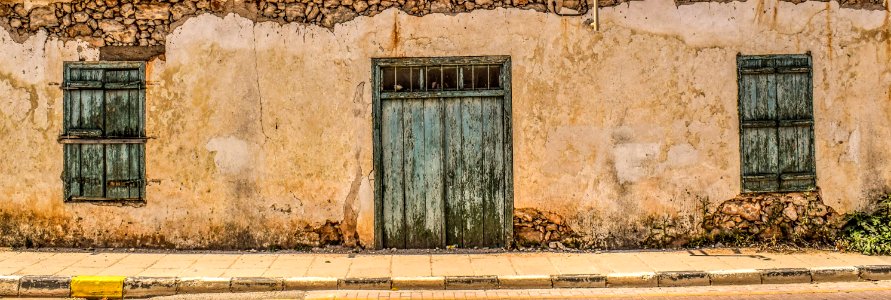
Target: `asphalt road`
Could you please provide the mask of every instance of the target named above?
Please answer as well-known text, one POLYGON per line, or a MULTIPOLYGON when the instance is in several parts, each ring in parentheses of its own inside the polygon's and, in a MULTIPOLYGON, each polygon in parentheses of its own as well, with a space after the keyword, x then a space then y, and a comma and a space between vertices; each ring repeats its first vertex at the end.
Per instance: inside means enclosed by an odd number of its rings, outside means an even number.
POLYGON ((331 291, 289 292, 229 294, 184 295, 158 298, 168 300, 281 299, 420 299, 594 299, 616 300, 620 299, 649 300, 782 300, 830 300, 891 299, 891 281, 875 282, 769 285, 743 286, 720 286, 677 288, 633 288, 575 289, 511 290, 467 291, 331 291))

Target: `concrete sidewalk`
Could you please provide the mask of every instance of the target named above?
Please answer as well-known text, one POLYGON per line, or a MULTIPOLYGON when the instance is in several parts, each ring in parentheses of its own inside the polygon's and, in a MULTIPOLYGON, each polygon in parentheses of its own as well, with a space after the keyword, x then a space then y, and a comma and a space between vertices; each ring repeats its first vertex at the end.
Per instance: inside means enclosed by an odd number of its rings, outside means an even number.
POLYGON ((336 289, 471 289, 591 287, 638 287, 781 283, 802 283, 836 281, 882 280, 891 279, 891 257, 817 251, 789 254, 766 253, 748 249, 708 249, 683 251, 651 251, 592 253, 515 252, 480 254, 364 254, 270 253, 121 253, 0 251, 0 296, 81 296, 99 293, 120 297, 141 297, 184 293, 336 289))

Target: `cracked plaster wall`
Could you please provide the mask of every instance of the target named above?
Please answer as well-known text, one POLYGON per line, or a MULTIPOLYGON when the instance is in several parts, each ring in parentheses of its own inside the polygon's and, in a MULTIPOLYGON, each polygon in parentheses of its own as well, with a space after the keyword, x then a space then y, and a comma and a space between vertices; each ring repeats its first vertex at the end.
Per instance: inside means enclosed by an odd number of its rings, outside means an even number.
POLYGON ((818 184, 825 202, 841 213, 862 208, 872 194, 887 190, 891 183, 887 142, 891 136, 891 50, 889 11, 840 9, 838 3, 762 1, 676 5, 672 1, 645 0, 601 9, 599 32, 585 24, 586 17, 565 17, 515 9, 482 10, 453 16, 438 14, 416 17, 393 10, 335 25, 333 30, 313 25, 255 22, 231 13, 223 17, 206 14, 191 18, 166 37, 165 59, 154 58, 147 66, 146 127, 150 139, 146 146, 147 204, 141 208, 62 203, 62 147, 55 141, 61 129, 62 91, 58 88, 63 60, 97 60, 100 52, 85 41, 61 41, 40 32, 19 44, 0 28, 0 139, 8 154, 0 158, 0 240, 5 245, 219 248, 293 247, 319 243, 316 227, 338 221, 347 245, 373 242, 373 202, 370 57, 511 55, 513 63, 513 110, 515 206, 553 211, 593 246, 627 247, 642 242, 642 233, 657 222, 668 222, 693 233, 703 205, 715 206, 736 196, 740 190, 735 55, 812 52, 814 59, 814 95, 818 184))

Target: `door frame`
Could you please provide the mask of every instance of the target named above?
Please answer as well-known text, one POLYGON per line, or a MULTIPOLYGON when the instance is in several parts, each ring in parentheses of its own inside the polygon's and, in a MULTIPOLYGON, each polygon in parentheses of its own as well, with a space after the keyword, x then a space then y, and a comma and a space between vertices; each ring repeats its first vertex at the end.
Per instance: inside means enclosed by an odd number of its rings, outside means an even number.
MULTIPOLYGON (((414 66, 452 65, 501 64, 501 75, 503 95, 503 103, 502 107, 505 127, 504 136, 505 140, 504 149, 505 172, 504 177, 505 182, 504 217, 503 223, 504 229, 504 244, 506 248, 511 246, 513 238, 513 212, 514 206, 513 183, 513 158, 512 154, 513 142, 512 135, 511 60, 510 56, 462 56, 460 57, 419 57, 397 58, 372 58, 371 72, 372 87, 373 149, 374 187, 374 242, 374 249, 381 249, 383 245, 384 228, 383 223, 383 158, 381 138, 382 119, 381 90, 381 68, 391 66, 401 67, 414 66)), ((435 91, 437 97, 446 97, 465 96, 487 91, 435 91)))

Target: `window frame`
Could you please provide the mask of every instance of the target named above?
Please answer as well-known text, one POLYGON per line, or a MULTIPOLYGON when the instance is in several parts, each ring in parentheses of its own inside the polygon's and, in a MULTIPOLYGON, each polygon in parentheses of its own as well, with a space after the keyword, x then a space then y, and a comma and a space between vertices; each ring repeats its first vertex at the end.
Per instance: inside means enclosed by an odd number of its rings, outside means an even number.
MULTIPOLYGON (((813 91, 813 60, 810 52, 803 54, 745 55, 737 54, 738 103, 740 171, 740 188, 743 193, 766 193, 799 192, 814 191, 818 189, 817 178, 815 132, 814 128, 815 121, 813 91), (779 107, 779 99, 774 99, 775 104, 774 113, 776 117, 772 120, 744 120, 744 100, 743 76, 754 74, 788 74, 790 73, 805 73, 807 77, 807 98, 810 108, 810 117, 806 119, 782 119, 779 107), (775 129, 775 134, 777 146, 777 166, 776 173, 771 173, 775 178, 777 185, 776 189, 765 190, 748 188, 746 184, 746 177, 765 177, 769 175, 747 175, 745 171, 747 162, 745 158, 746 145, 744 138, 744 130, 747 128, 764 127, 775 129), (807 126, 810 130, 809 143, 811 172, 784 173, 781 168, 780 160, 784 153, 783 149, 780 144, 780 129, 807 126), (813 178, 812 185, 800 188, 783 188, 783 180, 802 179, 795 176, 813 178)), ((774 79, 774 90, 778 85, 774 79)))
MULTIPOLYGON (((63 75, 61 87, 63 91, 63 127, 57 141, 65 148, 71 145, 103 145, 126 144, 141 144, 140 157, 128 159, 138 159, 139 169, 137 183, 140 192, 137 198, 108 197, 106 190, 101 197, 69 196, 69 169, 68 155, 63 154, 63 202, 68 203, 84 202, 144 205, 146 180, 145 171, 145 145, 148 139, 145 133, 146 63, 142 61, 100 61, 96 62, 66 61, 63 65, 63 75), (138 129, 135 135, 109 136, 101 130, 75 128, 71 128, 72 104, 71 91, 84 89, 101 91, 105 92, 109 90, 138 90, 136 102, 138 106, 138 129), (136 69, 139 75, 139 81, 135 83, 131 82, 127 83, 105 82, 105 77, 98 81, 70 81, 73 69, 114 70, 136 69)), ((108 162, 108 158, 103 155, 102 162, 106 180, 103 184, 107 185, 108 170, 104 167, 108 162)), ((103 111, 103 119, 107 118, 107 112, 103 111)), ((105 108, 105 99, 101 107, 105 108)), ((108 149, 103 149, 104 154, 108 149)))

